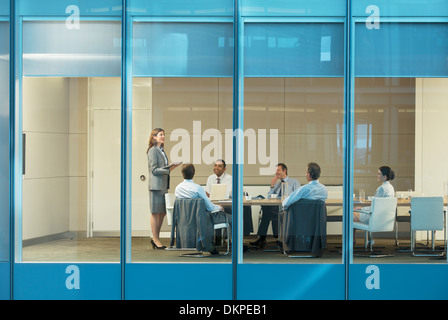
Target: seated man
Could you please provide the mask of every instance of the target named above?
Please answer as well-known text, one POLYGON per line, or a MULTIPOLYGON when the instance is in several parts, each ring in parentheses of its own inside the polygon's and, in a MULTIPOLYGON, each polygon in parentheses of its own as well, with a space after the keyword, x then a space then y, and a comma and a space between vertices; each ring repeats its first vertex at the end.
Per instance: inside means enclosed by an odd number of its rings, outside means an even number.
MULTIPOLYGON (((210 197, 211 189, 213 184, 226 184, 226 191, 225 198, 229 200, 232 196, 232 176, 226 172, 226 163, 223 159, 219 159, 215 161, 213 169, 214 173, 208 177, 205 188, 206 193, 208 197, 210 197)), ((249 235, 253 230, 251 210, 251 206, 244 206, 243 211, 243 229, 244 235, 249 235)), ((227 206, 223 210, 228 214, 232 215, 232 208, 227 206)))
POLYGON ((282 205, 284 210, 287 210, 289 206, 301 199, 315 200, 319 200, 326 201, 328 196, 328 192, 326 188, 323 184, 320 184, 318 180, 320 176, 321 171, 320 166, 316 163, 310 162, 307 166, 306 178, 309 183, 305 185, 296 190, 283 200, 282 205))
POLYGON ((224 160, 220 159, 219 159, 215 161, 213 170, 214 174, 210 175, 207 180, 205 189, 207 196, 210 196, 211 188, 212 184, 225 184, 227 185, 226 192, 226 197, 227 199, 231 198, 232 184, 232 176, 224 171, 226 171, 226 164, 224 160))
MULTIPOLYGON (((268 193, 268 197, 269 199, 273 193, 279 197, 281 197, 283 191, 283 197, 289 194, 295 190, 300 187, 300 183, 295 179, 288 177, 287 166, 283 163, 279 163, 275 174, 271 181, 270 189, 268 193)), ((262 206, 262 216, 260 224, 257 232, 258 238, 255 242, 251 242, 250 244, 258 247, 263 247, 266 241, 267 230, 271 221, 272 219, 272 227, 273 233, 276 237, 278 233, 278 221, 271 218, 276 214, 278 214, 279 208, 275 206, 262 206)))
MULTIPOLYGON (((193 178, 195 173, 195 168, 193 164, 189 163, 190 164, 184 164, 181 171, 184 179, 175 189, 175 197, 182 199, 189 199, 200 198, 204 199, 207 212, 218 212, 223 211, 223 207, 212 203, 210 199, 207 196, 202 186, 193 182, 193 178)), ((218 253, 217 249, 213 245, 210 251, 211 254, 216 254, 218 253)))
POLYGON ((204 190, 200 185, 193 182, 193 178, 195 173, 195 168, 193 164, 189 163, 183 165, 181 170, 184 180, 175 189, 175 197, 178 198, 190 199, 195 198, 203 198, 205 202, 206 206, 206 210, 209 212, 223 211, 223 207, 212 203, 210 199, 207 196, 204 190))

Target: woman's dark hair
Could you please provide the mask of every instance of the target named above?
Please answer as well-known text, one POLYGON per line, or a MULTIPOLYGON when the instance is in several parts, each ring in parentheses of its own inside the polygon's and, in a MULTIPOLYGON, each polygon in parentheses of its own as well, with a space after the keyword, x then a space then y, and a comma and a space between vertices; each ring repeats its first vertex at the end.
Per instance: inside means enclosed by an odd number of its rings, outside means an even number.
POLYGON ((392 180, 394 179, 395 175, 394 171, 389 167, 387 166, 382 166, 378 169, 380 170, 382 175, 387 177, 387 181, 392 180))

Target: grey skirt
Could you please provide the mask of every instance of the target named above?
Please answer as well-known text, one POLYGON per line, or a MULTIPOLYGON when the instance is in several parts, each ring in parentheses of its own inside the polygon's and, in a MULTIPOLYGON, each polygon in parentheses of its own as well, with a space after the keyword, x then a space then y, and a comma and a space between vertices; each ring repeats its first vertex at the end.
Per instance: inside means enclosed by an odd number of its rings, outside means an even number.
POLYGON ((165 199, 165 195, 167 192, 167 190, 150 190, 149 192, 149 196, 150 212, 153 213, 165 213, 166 211, 165 199))

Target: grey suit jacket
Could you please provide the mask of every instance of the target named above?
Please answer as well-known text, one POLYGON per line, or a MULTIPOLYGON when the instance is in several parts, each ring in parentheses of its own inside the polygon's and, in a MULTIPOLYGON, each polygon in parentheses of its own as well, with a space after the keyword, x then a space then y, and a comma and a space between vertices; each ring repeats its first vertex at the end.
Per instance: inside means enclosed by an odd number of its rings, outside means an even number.
POLYGON ((148 190, 165 190, 169 188, 169 179, 170 169, 161 169, 167 165, 165 158, 161 150, 158 147, 154 146, 148 150, 147 159, 148 157, 148 168, 149 172, 148 183, 148 190))

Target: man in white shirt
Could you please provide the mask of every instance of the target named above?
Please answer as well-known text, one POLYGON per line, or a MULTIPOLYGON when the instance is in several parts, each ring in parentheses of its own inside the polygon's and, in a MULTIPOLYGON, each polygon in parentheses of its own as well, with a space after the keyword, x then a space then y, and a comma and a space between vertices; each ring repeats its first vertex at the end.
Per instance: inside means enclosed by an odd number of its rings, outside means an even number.
POLYGON ((210 175, 207 180, 205 190, 208 197, 210 196, 211 188, 212 184, 226 184, 227 188, 226 189, 226 197, 227 199, 231 198, 232 184, 232 176, 225 172, 226 170, 226 164, 224 160, 220 159, 219 159, 215 161, 213 170, 214 174, 210 175))
POLYGON ((286 210, 294 203, 302 199, 315 200, 319 200, 326 201, 328 196, 328 192, 326 188, 323 184, 320 184, 318 179, 320 176, 321 171, 320 166, 316 163, 310 162, 307 166, 306 177, 308 184, 304 185, 296 190, 283 200, 282 205, 284 210, 286 210))

